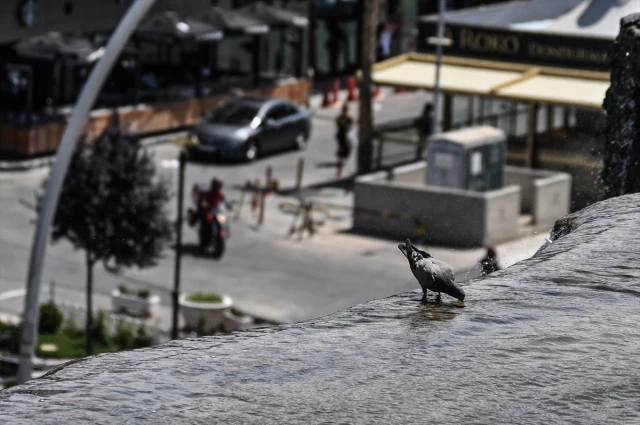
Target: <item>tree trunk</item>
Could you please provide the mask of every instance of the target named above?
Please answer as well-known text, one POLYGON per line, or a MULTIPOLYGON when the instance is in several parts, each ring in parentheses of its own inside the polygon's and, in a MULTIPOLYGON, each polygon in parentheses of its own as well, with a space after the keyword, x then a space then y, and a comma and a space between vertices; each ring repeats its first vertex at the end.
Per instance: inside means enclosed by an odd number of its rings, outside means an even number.
POLYGON ((94 263, 90 255, 87 251, 86 256, 87 287, 87 304, 86 331, 86 352, 87 356, 93 355, 93 327, 92 304, 93 269, 94 263))
POLYGON ((371 75, 375 54, 375 41, 378 5, 378 0, 362 1, 363 24, 362 27, 362 48, 361 69, 362 73, 360 81, 359 94, 360 99, 359 120, 359 126, 358 163, 357 172, 359 175, 371 172, 373 129, 372 98, 372 84, 371 75))

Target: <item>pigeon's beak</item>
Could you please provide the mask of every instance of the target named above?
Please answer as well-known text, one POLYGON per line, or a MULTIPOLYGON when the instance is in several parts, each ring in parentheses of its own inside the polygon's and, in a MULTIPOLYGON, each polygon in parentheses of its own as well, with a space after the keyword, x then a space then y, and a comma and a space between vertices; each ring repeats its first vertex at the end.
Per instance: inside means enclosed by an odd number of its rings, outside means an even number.
POLYGON ((401 244, 403 243, 399 244, 398 245, 399 250, 403 253, 404 256, 408 258, 408 255, 407 250, 405 244, 401 244))

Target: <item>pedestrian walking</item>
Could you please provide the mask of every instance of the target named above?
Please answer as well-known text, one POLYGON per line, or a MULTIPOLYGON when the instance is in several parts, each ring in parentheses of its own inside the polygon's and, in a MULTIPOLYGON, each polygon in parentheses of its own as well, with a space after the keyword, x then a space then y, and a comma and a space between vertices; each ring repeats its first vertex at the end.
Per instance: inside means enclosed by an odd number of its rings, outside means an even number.
POLYGON ((422 157, 428 138, 433 134, 434 128, 434 106, 431 102, 427 102, 424 107, 421 115, 416 121, 416 125, 419 137, 419 140, 417 153, 417 157, 420 158, 422 157))
POLYGON ((342 107, 341 113, 336 119, 337 132, 336 136, 338 148, 337 151, 337 156, 339 161, 346 161, 349 157, 354 144, 355 144, 355 138, 354 119, 350 112, 348 104, 345 102, 342 107))

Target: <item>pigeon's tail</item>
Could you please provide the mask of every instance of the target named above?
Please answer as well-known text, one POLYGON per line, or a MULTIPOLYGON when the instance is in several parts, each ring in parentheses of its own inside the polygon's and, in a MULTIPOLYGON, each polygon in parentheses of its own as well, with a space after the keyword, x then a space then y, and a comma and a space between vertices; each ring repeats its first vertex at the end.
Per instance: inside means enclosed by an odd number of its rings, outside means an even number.
POLYGON ((465 293, 463 289, 457 284, 453 282, 451 282, 441 289, 441 293, 442 292, 455 298, 459 300, 460 301, 464 301, 465 295, 465 293))

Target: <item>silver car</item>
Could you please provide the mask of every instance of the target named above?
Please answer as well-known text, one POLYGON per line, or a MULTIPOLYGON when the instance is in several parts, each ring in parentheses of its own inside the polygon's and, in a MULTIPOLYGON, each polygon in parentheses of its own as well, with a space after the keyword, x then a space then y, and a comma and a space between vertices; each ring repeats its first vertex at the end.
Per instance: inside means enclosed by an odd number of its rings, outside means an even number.
POLYGON ((260 156, 270 153, 293 149, 305 150, 311 133, 311 121, 309 111, 288 101, 278 99, 251 97, 240 97, 225 101, 215 107, 205 118, 202 123, 193 127, 190 136, 192 142, 189 149, 192 154, 229 159, 241 159, 252 161, 260 156))

